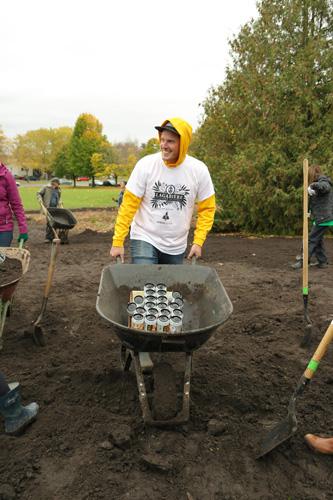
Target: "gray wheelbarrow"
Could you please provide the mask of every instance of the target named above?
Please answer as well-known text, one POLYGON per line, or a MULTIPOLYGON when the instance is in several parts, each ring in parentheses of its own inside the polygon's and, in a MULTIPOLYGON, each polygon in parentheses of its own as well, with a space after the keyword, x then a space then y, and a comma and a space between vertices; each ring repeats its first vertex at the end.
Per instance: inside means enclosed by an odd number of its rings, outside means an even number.
MULTIPOLYGON (((232 304, 215 270, 205 266, 195 265, 150 265, 116 264, 105 267, 102 271, 96 306, 99 314, 113 326, 113 330, 121 342, 121 360, 124 371, 129 370, 133 359, 134 363, 140 402, 145 423, 161 427, 187 422, 189 418, 190 388, 190 382, 193 351, 199 349, 211 336, 216 329, 227 321, 233 310, 232 304), (166 283, 168 289, 180 291, 185 300, 184 309, 183 331, 175 334, 141 331, 128 327, 127 304, 131 290, 142 290, 146 282, 160 283, 166 283), (177 379, 173 375, 171 365, 167 377, 163 378, 153 372, 155 389, 152 396, 152 404, 150 405, 147 393, 144 375, 140 363, 139 352, 159 353, 168 352, 180 352, 185 353, 185 367, 183 380, 182 405, 175 396, 175 405, 174 414, 171 418, 163 419, 154 419, 154 401, 158 401, 159 397, 155 390, 170 392, 170 384, 177 379)), ((175 381, 173 390, 177 392, 177 385, 175 381)))

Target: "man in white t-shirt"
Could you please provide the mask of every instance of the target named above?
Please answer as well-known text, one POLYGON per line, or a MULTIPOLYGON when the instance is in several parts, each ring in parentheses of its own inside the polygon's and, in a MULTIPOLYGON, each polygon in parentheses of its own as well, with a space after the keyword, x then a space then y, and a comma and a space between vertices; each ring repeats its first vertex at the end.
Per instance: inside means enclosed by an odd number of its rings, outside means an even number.
POLYGON ((159 131, 160 152, 145 157, 138 161, 128 181, 122 204, 119 210, 114 232, 113 243, 110 253, 113 258, 120 257, 124 262, 124 242, 131 224, 130 241, 132 262, 144 264, 181 264, 184 258, 194 207, 197 202, 198 214, 193 242, 188 257, 201 257, 203 244, 212 226, 215 212, 215 197, 213 184, 207 166, 202 162, 188 155, 187 151, 191 140, 192 128, 188 123, 178 117, 163 121, 162 126, 154 127, 159 131))

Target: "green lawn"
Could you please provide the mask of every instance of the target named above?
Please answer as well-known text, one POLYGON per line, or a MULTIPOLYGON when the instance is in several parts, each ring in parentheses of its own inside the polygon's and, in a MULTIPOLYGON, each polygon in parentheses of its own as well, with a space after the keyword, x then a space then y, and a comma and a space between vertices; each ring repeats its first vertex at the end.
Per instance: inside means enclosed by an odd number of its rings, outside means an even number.
MULTIPOLYGON (((100 208, 116 206, 116 201, 118 197, 119 188, 107 187, 98 187, 94 188, 82 187, 72 188, 74 187, 62 187, 62 199, 65 208, 100 208)), ((38 210, 39 206, 36 196, 36 194, 40 187, 20 187, 19 191, 25 210, 38 210)))

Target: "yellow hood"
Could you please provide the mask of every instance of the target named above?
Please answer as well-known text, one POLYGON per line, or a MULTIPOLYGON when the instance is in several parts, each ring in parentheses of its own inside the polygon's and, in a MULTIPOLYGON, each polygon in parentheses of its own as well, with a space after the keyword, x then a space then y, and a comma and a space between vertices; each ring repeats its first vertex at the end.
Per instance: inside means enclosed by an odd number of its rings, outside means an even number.
MULTIPOLYGON (((169 167, 175 167, 181 164, 184 160, 188 150, 191 141, 192 135, 192 129, 191 125, 184 120, 180 118, 175 117, 175 118, 168 119, 163 122, 161 126, 164 126, 168 122, 170 122, 180 135, 180 145, 179 156, 177 162, 173 163, 169 162, 164 163, 169 167)), ((159 134, 160 137, 160 131, 159 134)))

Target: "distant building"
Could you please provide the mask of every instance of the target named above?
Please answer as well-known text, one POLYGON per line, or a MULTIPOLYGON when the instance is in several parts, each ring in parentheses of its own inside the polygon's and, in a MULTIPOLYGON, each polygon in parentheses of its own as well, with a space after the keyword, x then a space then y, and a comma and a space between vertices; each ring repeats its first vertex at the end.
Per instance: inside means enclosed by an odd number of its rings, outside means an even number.
POLYGON ((34 175, 34 172, 32 168, 26 169, 28 168, 24 168, 17 166, 11 165, 7 165, 7 168, 11 171, 14 176, 21 177, 30 176, 34 175))

